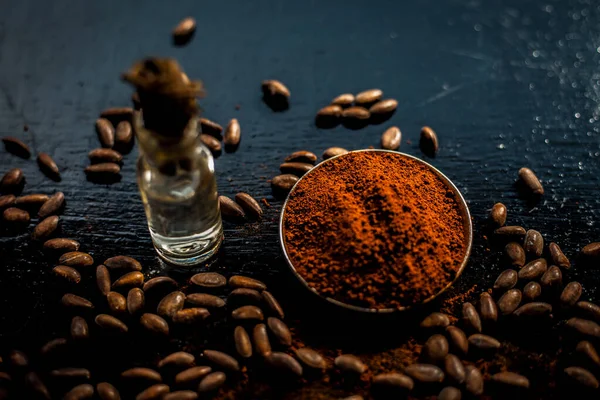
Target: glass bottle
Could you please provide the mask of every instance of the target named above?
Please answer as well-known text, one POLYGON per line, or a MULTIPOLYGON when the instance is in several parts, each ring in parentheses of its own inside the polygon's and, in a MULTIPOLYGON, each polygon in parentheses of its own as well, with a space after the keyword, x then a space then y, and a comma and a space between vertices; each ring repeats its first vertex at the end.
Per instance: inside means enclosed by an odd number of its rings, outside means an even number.
POLYGON ((141 111, 136 111, 134 117, 135 132, 139 142, 140 154, 137 165, 138 184, 144 206, 150 232, 155 249, 162 258, 169 263, 181 266, 192 266, 198 264, 214 255, 220 246, 223 238, 223 233, 214 172, 214 160, 209 150, 201 143, 197 127, 198 121, 196 117, 190 119, 182 135, 160 135, 145 128, 141 111))

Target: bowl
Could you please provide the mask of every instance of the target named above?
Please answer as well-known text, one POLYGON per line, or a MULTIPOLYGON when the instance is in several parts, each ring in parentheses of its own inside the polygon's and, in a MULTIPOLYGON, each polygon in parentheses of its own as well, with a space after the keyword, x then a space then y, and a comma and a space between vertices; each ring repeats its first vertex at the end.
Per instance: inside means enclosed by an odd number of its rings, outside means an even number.
POLYGON ((411 155, 395 151, 385 150, 367 149, 369 150, 359 150, 333 157, 318 164, 298 180, 287 196, 281 212, 279 224, 279 232, 280 244, 287 264, 293 274, 300 283, 307 289, 314 294, 330 303, 345 309, 362 313, 377 314, 387 314, 409 310, 432 301, 451 287, 462 274, 467 264, 472 248, 473 231, 471 217, 466 201, 456 186, 440 171, 428 163, 411 155), (427 298, 420 303, 403 307, 378 309, 363 307, 345 303, 335 299, 323 295, 309 285, 297 271, 290 259, 286 248, 284 234, 284 223, 285 215, 289 199, 291 195, 302 180, 324 165, 340 157, 346 157, 349 153, 364 152, 391 153, 405 157, 425 166, 440 178, 454 194, 459 207, 459 212, 462 218, 465 242, 465 250, 464 257, 454 278, 450 283, 435 294, 427 298))

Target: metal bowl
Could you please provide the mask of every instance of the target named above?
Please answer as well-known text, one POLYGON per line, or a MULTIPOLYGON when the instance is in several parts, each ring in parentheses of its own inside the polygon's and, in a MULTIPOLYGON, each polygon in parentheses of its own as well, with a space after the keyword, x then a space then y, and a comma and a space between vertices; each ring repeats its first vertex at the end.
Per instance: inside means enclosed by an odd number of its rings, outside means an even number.
POLYGON ((391 153, 411 159, 427 167, 441 179, 454 193, 459 205, 460 213, 462 217, 465 241, 465 252, 464 257, 453 281, 437 293, 418 304, 403 307, 378 309, 361 307, 345 303, 335 299, 328 297, 322 295, 309 285, 304 279, 296 270, 290 259, 286 248, 284 236, 284 224, 285 214, 289 198, 296 188, 299 183, 307 176, 315 171, 325 164, 335 159, 347 156, 348 153, 336 156, 322 162, 316 166, 299 179, 289 193, 286 199, 280 216, 279 231, 280 242, 285 258, 287 264, 298 281, 307 289, 322 299, 348 310, 372 314, 388 314, 401 311, 405 311, 430 302, 450 288, 462 274, 468 261, 472 247, 473 231, 471 217, 467 204, 461 193, 453 183, 440 171, 428 163, 413 156, 400 152, 385 150, 358 150, 349 153, 364 152, 391 153))

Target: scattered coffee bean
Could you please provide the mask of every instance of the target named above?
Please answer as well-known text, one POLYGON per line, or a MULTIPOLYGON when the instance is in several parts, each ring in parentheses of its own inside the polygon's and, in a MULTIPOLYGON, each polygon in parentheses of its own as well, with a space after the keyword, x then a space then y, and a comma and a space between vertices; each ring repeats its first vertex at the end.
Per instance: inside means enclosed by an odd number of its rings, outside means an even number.
POLYGON ((79 283, 81 280, 81 276, 78 271, 71 267, 59 265, 59 266, 54 267, 52 271, 55 275, 75 284, 79 283))
POLYGON ((105 162, 106 163, 100 163, 91 165, 85 168, 85 173, 90 176, 97 177, 114 177, 120 173, 120 167, 118 164, 105 162))
POLYGON ((225 353, 219 351, 211 350, 204 350, 203 355, 206 359, 219 367, 227 370, 236 372, 240 370, 239 364, 237 360, 231 356, 225 353))
POLYGON ((600 357, 597 352, 593 345, 588 341, 580 341, 576 347, 576 351, 586 359, 597 366, 600 366, 600 357))
MULTIPOLYGON (((126 153, 130 151, 132 147, 133 143, 134 136, 132 126, 129 121, 122 121, 117 124, 115 135, 115 143, 114 147, 120 151, 126 153)), ((110 161, 113 162, 120 162, 118 161, 110 161)))
POLYGON ((75 315, 71 322, 70 331, 71 337, 75 340, 81 340, 89 338, 89 330, 87 322, 81 317, 75 315))
POLYGON ((592 321, 575 317, 568 319, 566 325, 573 330, 578 332, 583 335, 586 335, 591 337, 600 338, 600 325, 592 321))
POLYGON ((205 134, 201 134, 200 137, 201 142, 210 150, 213 155, 217 155, 222 151, 222 147, 221 143, 218 139, 211 135, 205 134))
POLYGON ((309 151, 303 150, 299 151, 297 151, 293 153, 286 157, 284 161, 287 162, 296 162, 313 164, 317 161, 317 156, 313 153, 309 151))
POLYGON ((133 116, 133 109, 130 107, 113 107, 103 110, 100 115, 100 118, 104 118, 117 123, 121 121, 131 121, 133 116))
POLYGON ((417 381, 423 383, 441 383, 444 379, 445 376, 443 371, 438 367, 434 365, 428 364, 413 364, 406 367, 404 371, 408 376, 417 381))
POLYGON ((172 318, 179 311, 183 309, 186 297, 184 293, 180 291, 174 291, 163 298, 159 303, 157 309, 157 314, 165 318, 172 318))
POLYGON ((496 229, 494 232, 497 236, 504 238, 516 240, 521 240, 526 235, 526 231, 523 227, 519 226, 504 226, 496 229))
POLYGON ((202 378, 212 372, 212 368, 205 366, 197 366, 185 370, 179 373, 175 377, 175 383, 178 385, 182 385, 184 386, 200 380, 202 378))
POLYGON ((319 127, 328 128, 333 127, 339 123, 339 119, 341 116, 343 111, 341 106, 332 104, 322 108, 317 112, 315 120, 315 124, 319 127))
POLYGON ((111 384, 107 382, 101 382, 96 385, 96 390, 100 400, 121 400, 120 394, 116 388, 111 384))
MULTIPOLYGON (((265 324, 257 324, 253 330, 253 334, 254 350, 259 354, 264 357, 268 356, 271 352, 271 347, 267 331, 265 324)), ((303 358, 299 357, 301 360, 303 358)))
POLYGON ((552 260, 553 264, 565 269, 569 269, 571 267, 571 263, 561 250, 558 244, 551 242, 548 247, 552 260))
POLYGON ((523 290, 523 295, 525 299, 529 301, 533 301, 538 298, 541 294, 541 286, 539 283, 535 282, 530 282, 525 285, 525 286, 523 290))
POLYGON ((165 384, 156 384, 149 387, 141 392, 136 396, 135 400, 164 400, 165 398, 164 396, 170 392, 169 386, 165 384))
POLYGON ((295 175, 299 177, 303 176, 305 174, 313 168, 313 165, 308 163, 292 162, 286 162, 280 165, 280 170, 282 174, 290 174, 295 175))
POLYGON ((236 349, 239 355, 244 358, 248 358, 252 356, 252 346, 249 335, 245 329, 241 326, 237 326, 234 331, 234 341, 236 349))
POLYGON ((345 94, 341 94, 334 98, 331 102, 332 105, 338 105, 342 107, 346 107, 351 105, 354 103, 355 99, 354 95, 349 93, 343 93, 345 94))
POLYGON ((414 382, 410 377, 399 373, 392 372, 390 373, 384 373, 374 376, 372 380, 373 389, 378 392, 385 393, 387 397, 397 394, 403 394, 414 389, 414 382))
MULTIPOLYGON (((39 376, 36 372, 31 371, 26 373, 24 377, 24 382, 26 387, 30 390, 38 397, 45 400, 50 400, 51 398, 50 392, 39 376)), ((10 397, 2 397, 7 399, 10 397)))
POLYGON ((465 334, 461 329, 454 326, 448 326, 445 331, 449 334, 450 342, 454 350, 458 350, 462 354, 468 354, 468 342, 467 338, 465 334))
POLYGON ((585 301, 580 301, 576 303, 576 308, 590 318, 596 320, 594 321, 600 322, 600 306, 597 305, 593 303, 585 301))
POLYGON ((256 279, 244 276, 239 275, 235 275, 229 278, 229 286, 233 288, 242 288, 253 289, 259 291, 266 290, 266 285, 262 282, 256 279))
POLYGON ((275 177, 271 180, 271 186, 275 192, 285 193, 289 192, 299 179, 297 176, 290 174, 283 174, 275 177))
POLYGON ((540 278, 547 270, 547 264, 546 259, 540 258, 527 263, 518 273, 519 279, 528 280, 534 280, 540 278))
POLYGON ((175 27, 172 32, 173 40, 174 44, 178 46, 183 46, 187 44, 192 38, 196 30, 196 22, 194 18, 190 17, 186 17, 178 23, 175 27))
POLYGON ((4 210, 5 209, 13 206, 16 205, 16 199, 15 195, 11 194, 7 194, 9 195, 4 195, 0 196, 0 210, 4 210))
POLYGON ((145 296, 143 290, 139 288, 133 288, 128 292, 127 299, 127 309, 130 315, 134 315, 137 314, 143 310, 145 303, 145 296))
POLYGON ((140 367, 136 367, 124 371, 121 373, 121 377, 127 379, 149 381, 158 382, 162 382, 162 378, 160 374, 156 371, 152 369, 148 368, 140 367))
POLYGON ((42 172, 46 175, 52 179, 60 179, 60 173, 59 169, 57 165, 50 155, 42 152, 38 154, 37 161, 39 167, 42 172))
POLYGON ((245 213, 241 206, 228 197, 224 196, 219 196, 218 199, 222 217, 234 221, 239 220, 245 218, 245 213))
POLYGON ((103 265, 99 265, 96 269, 96 284, 102 295, 106 296, 110 292, 111 284, 110 275, 108 269, 103 265))
POLYGON ((541 257, 544 247, 544 241, 542 236, 540 232, 535 230, 531 229, 526 232, 524 241, 524 245, 523 247, 528 257, 537 258, 541 257))
POLYGON ((370 89, 359 93, 355 95, 354 102, 358 105, 368 105, 376 102, 380 100, 383 96, 383 92, 379 89, 370 89))
POLYGON ((508 315, 514 312, 519 306, 521 302, 522 298, 522 292, 518 289, 511 289, 504 293, 503 296, 497 301, 498 308, 503 315, 508 315))
POLYGON ((169 332, 169 327, 167 322, 161 317, 155 314, 145 313, 140 318, 140 322, 144 328, 153 333, 165 336, 168 336, 169 332))
POLYGON ((348 150, 344 149, 340 147, 331 147, 327 149, 323 153, 322 157, 324 160, 340 155, 348 153, 348 150))
POLYGON ((274 100, 278 102, 284 103, 288 104, 290 96, 290 92, 288 88, 284 84, 277 80, 264 80, 261 85, 262 90, 265 97, 269 100, 274 100))
POLYGON ((186 296, 186 301, 190 304, 201 307, 208 308, 220 308, 225 306, 226 302, 222 299, 216 296, 208 294, 202 293, 191 293, 186 296))
POLYGON ((521 316, 533 317, 536 316, 546 316, 550 315, 552 311, 552 307, 550 304, 542 302, 532 302, 524 305, 515 310, 513 314, 518 317, 521 316))
POLYGON ((291 346, 292 342, 292 338, 291 333, 289 329, 285 323, 278 319, 274 317, 269 317, 267 320, 267 324, 269 328, 276 338, 279 343, 285 346, 291 346))
POLYGON ((444 388, 443 388, 438 395, 438 400, 461 400, 462 396, 461 391, 458 389, 454 387, 449 386, 444 388))
POLYGON ((265 318, 261 309, 255 306, 250 305, 246 305, 236 309, 232 311, 232 318, 239 320, 257 320, 261 321, 265 318))
POLYGON ((585 369, 580 367, 569 367, 564 370, 566 375, 570 377, 573 381, 582 386, 593 389, 597 389, 599 387, 599 383, 592 373, 585 369))
POLYGON ((465 366, 466 373, 465 388, 469 393, 473 395, 478 396, 482 395, 484 390, 484 382, 483 377, 479 369, 473 365, 465 366))
POLYGON ((60 348, 64 348, 67 344, 67 339, 63 338, 56 338, 47 342, 41 347, 40 352, 42 355, 47 356, 56 353, 60 348))
POLYGON ((48 251, 57 252, 55 253, 62 252, 70 252, 77 251, 80 246, 79 242, 72 239, 62 238, 55 238, 46 241, 43 245, 43 248, 48 251))
POLYGON ((439 148, 439 143, 437 135, 435 131, 431 127, 425 126, 421 129, 420 136, 420 140, 419 144, 421 151, 425 154, 430 157, 434 157, 437 153, 439 148))
POLYGON ((75 267, 84 267, 93 265, 94 261, 92 257, 87 253, 77 251, 65 253, 59 257, 59 264, 75 267))
POLYGON ((515 242, 510 242, 505 246, 504 251, 505 255, 511 266, 520 268, 524 266, 526 259, 525 251, 521 245, 515 242))
POLYGON ((38 241, 45 240, 55 232, 58 227, 59 220, 59 216, 50 216, 39 222, 36 226, 33 231, 32 235, 32 239, 38 241))
POLYGON ((502 203, 496 203, 492 208, 489 215, 489 219, 493 224, 497 228, 504 226, 506 221, 507 215, 507 210, 506 206, 502 203))
POLYGON ((600 242, 595 242, 587 245, 582 248, 581 253, 584 257, 591 259, 596 259, 594 260, 600 259, 600 242))
POLYGON ((48 199, 49 201, 49 196, 44 194, 30 194, 28 195, 20 196, 15 199, 14 204, 17 207, 25 209, 34 208, 38 208, 42 206, 48 199))
POLYGON ((392 126, 385 131, 382 135, 381 140, 381 148, 389 150, 396 150, 400 147, 401 141, 401 132, 399 128, 395 126, 392 126))
POLYGON ((7 151, 17 156, 25 159, 30 158, 31 154, 30 148, 24 142, 17 138, 13 137, 3 137, 2 140, 4 144, 7 151))
POLYGON ((236 148, 239 144, 241 139, 241 129, 238 120, 234 118, 228 124, 225 130, 224 137, 223 141, 226 147, 232 148, 236 148))
POLYGON ((441 313, 437 312, 433 312, 424 319, 420 324, 420 328, 444 328, 451 324, 448 315, 441 313))
POLYGON ((109 258, 104 261, 104 265, 111 269, 118 269, 134 271, 142 271, 142 266, 138 261, 131 257, 120 255, 121 256, 116 256, 109 258))
POLYGON ((125 274, 115 281, 112 285, 113 289, 117 288, 130 287, 141 287, 144 281, 144 277, 142 273, 138 271, 133 271, 125 274))
POLYGON ((156 289, 162 288, 167 289, 173 288, 177 288, 178 286, 177 282, 173 279, 169 277, 165 276, 159 276, 151 279, 145 282, 142 288, 145 293, 150 292, 156 289))
POLYGON ((114 126, 108 119, 104 118, 100 118, 96 120, 96 131, 100 142, 103 148, 111 148, 114 146, 115 134, 114 126))
POLYGON ((562 273, 560 269, 556 266, 551 266, 542 276, 540 279, 540 282, 543 287, 547 289, 558 289, 562 288, 562 273))
POLYGON ((8 171, 2 178, 0 181, 0 193, 7 194, 15 194, 20 192, 24 184, 24 175, 22 170, 18 168, 13 168, 8 171))
POLYGON ((472 303, 464 302, 462 309, 462 320, 464 324, 467 328, 476 332, 482 332, 482 325, 480 317, 472 303))
POLYGON ((77 378, 89 380, 91 377, 90 370, 83 368, 73 368, 69 367, 67 368, 63 368, 57 369, 50 371, 49 375, 53 377, 62 378, 77 378))
POLYGON ((11 365, 16 368, 24 368, 29 366, 29 359, 25 353, 19 350, 12 350, 9 354, 9 360, 11 365))
POLYGON ((468 340, 471 348, 475 348, 481 350, 487 350, 498 349, 501 347, 501 343, 493 337, 487 335, 481 334, 474 334, 469 336, 468 340))
POLYGON ((99 148, 92 150, 88 153, 88 157, 92 163, 96 164, 97 163, 118 163, 122 162, 123 156, 118 152, 112 149, 104 148, 99 148))
POLYGON ((349 354, 344 354, 335 358, 334 362, 335 366, 345 372, 354 374, 359 375, 363 373, 367 370, 367 366, 357 357, 353 355, 349 354))
POLYGON ((90 309, 94 308, 92 302, 82 297, 69 293, 62 296, 61 302, 64 306, 74 308, 79 308, 90 309))
POLYGON ((521 388, 528 389, 530 385, 529 380, 525 376, 512 372, 500 372, 491 376, 492 381, 503 385, 515 388, 521 388))
POLYGON ((427 340, 422 349, 422 355, 425 360, 435 363, 439 363, 445 358, 449 351, 449 345, 447 339, 442 335, 438 334, 434 334, 427 340))
POLYGON ((374 104, 369 108, 369 112, 373 115, 383 115, 393 113, 396 109, 398 104, 397 100, 393 99, 384 99, 386 100, 381 100, 374 104))
POLYGON ((206 118, 199 118, 198 122, 200 123, 202 133, 216 137, 220 139, 223 131, 223 129, 221 125, 217 123, 206 118))
POLYGON ((466 372, 464 366, 459 357, 452 354, 448 354, 444 360, 444 369, 446 376, 452 381, 458 384, 464 383, 466 376, 466 372))
POLYGON ((41 218, 45 218, 51 215, 57 214, 61 211, 65 204, 65 200, 63 192, 57 192, 49 198, 41 207, 38 212, 38 216, 41 218))
POLYGON ((182 351, 172 353, 160 360, 157 364, 158 368, 162 368, 166 366, 172 366, 189 368, 194 365, 195 358, 192 354, 182 351))
POLYGON ((202 287, 207 288, 212 288, 212 289, 224 287, 227 283, 226 278, 220 274, 213 272, 206 272, 200 273, 194 275, 190 280, 192 284, 202 287))
POLYGON ((479 310, 479 314, 483 322, 488 323, 493 323, 497 321, 498 316, 498 312, 496 304, 493 299, 491 295, 487 292, 483 292, 480 296, 480 300, 479 301, 480 305, 479 310))
POLYGON ((127 307, 126 298, 117 292, 112 291, 107 294, 107 302, 110 309, 112 313, 117 314, 123 314, 127 311, 127 307))
POLYGON ((200 322, 205 320, 210 316, 210 312, 204 308, 196 307, 194 308, 189 308, 180 310, 176 312, 172 319, 174 323, 179 324, 192 324, 200 322))
POLYGON ((167 394, 162 397, 162 400, 195 400, 199 398, 199 396, 197 392, 192 390, 181 390, 173 392, 167 394))
POLYGON ((262 217, 263 211, 260 205, 253 197, 246 193, 240 192, 235 195, 235 202, 239 204, 244 211, 246 215, 248 215, 255 219, 259 219, 262 217))
POLYGON ((277 318, 282 319, 284 318, 284 312, 282 308, 279 303, 271 293, 265 290, 262 293, 262 297, 265 302, 269 308, 270 310, 277 318))
POLYGON ((328 367, 327 362, 321 354, 316 351, 309 348, 303 347, 305 348, 300 348, 295 351, 296 356, 301 362, 301 363, 309 368, 317 370, 323 370, 328 367))
POLYGON ((544 190, 542 185, 537 177, 531 169, 523 167, 518 172, 519 181, 524 189, 531 195, 540 196, 544 194, 544 190))
POLYGON ((370 112, 366 108, 358 106, 353 106, 346 109, 342 110, 342 115, 341 113, 343 119, 349 122, 359 122, 368 120, 370 117, 370 112))
POLYGON ((221 372, 213 372, 204 377, 198 386, 197 391, 201 393, 210 392, 214 391, 221 387, 225 383, 226 379, 225 373, 221 372))
POLYGON ((92 398, 94 394, 94 387, 89 384, 81 384, 74 387, 68 392, 65 395, 63 399, 66 400, 82 400, 92 398))
POLYGON ((494 291, 501 293, 513 288, 517 284, 518 278, 517 271, 509 269, 502 272, 498 277, 495 282, 493 286, 494 291))
POLYGON ((4 210, 3 215, 3 220, 8 223, 13 224, 28 224, 30 220, 30 216, 27 211, 16 208, 11 207, 4 210))

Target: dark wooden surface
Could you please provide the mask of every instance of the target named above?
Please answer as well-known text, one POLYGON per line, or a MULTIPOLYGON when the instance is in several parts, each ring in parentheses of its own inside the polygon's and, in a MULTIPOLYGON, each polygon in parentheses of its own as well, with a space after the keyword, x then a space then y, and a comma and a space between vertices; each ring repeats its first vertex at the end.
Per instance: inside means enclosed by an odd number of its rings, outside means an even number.
MULTIPOLYGON (((419 127, 430 124, 440 136, 440 152, 431 162, 455 182, 467 200, 474 218, 475 240, 471 262, 452 294, 474 287, 487 288, 502 269, 497 252, 490 251, 482 230, 487 208, 499 200, 509 208, 508 222, 540 230, 547 241, 557 241, 573 259, 583 244, 598 240, 600 149, 600 66, 600 6, 592 1, 383 1, 372 3, 353 1, 239 1, 217 2, 181 1, 1 1, 0 10, 0 136, 17 136, 29 144, 34 152, 49 152, 61 168, 62 182, 54 183, 39 172, 34 159, 23 160, 0 150, 0 173, 16 166, 24 170, 27 182, 23 193, 64 191, 68 203, 60 224, 64 236, 75 238, 99 261, 120 253, 140 259, 149 276, 168 273, 183 279, 189 274, 167 270, 153 251, 135 179, 136 150, 125 158, 121 181, 111 185, 92 184, 85 179, 86 153, 98 145, 93 122, 105 107, 128 105, 131 91, 118 77, 132 62, 148 55, 177 57, 191 78, 204 80, 208 95, 201 103, 205 116, 225 125, 230 118, 239 118, 243 140, 236 154, 224 154, 216 160, 219 193, 232 196, 242 190, 272 203, 262 222, 243 225, 225 224, 225 242, 218 260, 208 268, 230 275, 241 273, 264 279, 291 309, 305 314, 290 286, 278 241, 278 218, 282 201, 273 199, 268 180, 278 173, 278 166, 287 153, 305 148, 319 154, 330 145, 358 149, 379 145, 380 134, 387 126, 398 125, 403 133, 402 151, 424 158, 418 148, 419 127), (324 131, 314 127, 314 114, 336 95, 375 87, 399 101, 398 110, 389 122, 354 132, 342 127, 324 131), (532 167, 547 189, 542 201, 534 206, 519 198, 513 186, 519 167, 532 167), (271 77, 283 81, 292 92, 290 110, 275 114, 261 101, 260 81, 271 77), (170 30, 184 16, 194 16, 200 23, 191 45, 180 49, 171 46, 170 30)), ((22 346, 65 332, 51 323, 60 290, 50 275, 52 265, 29 238, 33 224, 25 233, 0 237, 0 339, 6 349, 16 343, 22 346)), ((584 283, 584 297, 599 300, 600 271, 576 268, 568 275, 584 283)), ((90 275, 82 285, 82 293, 94 290, 90 275)))

